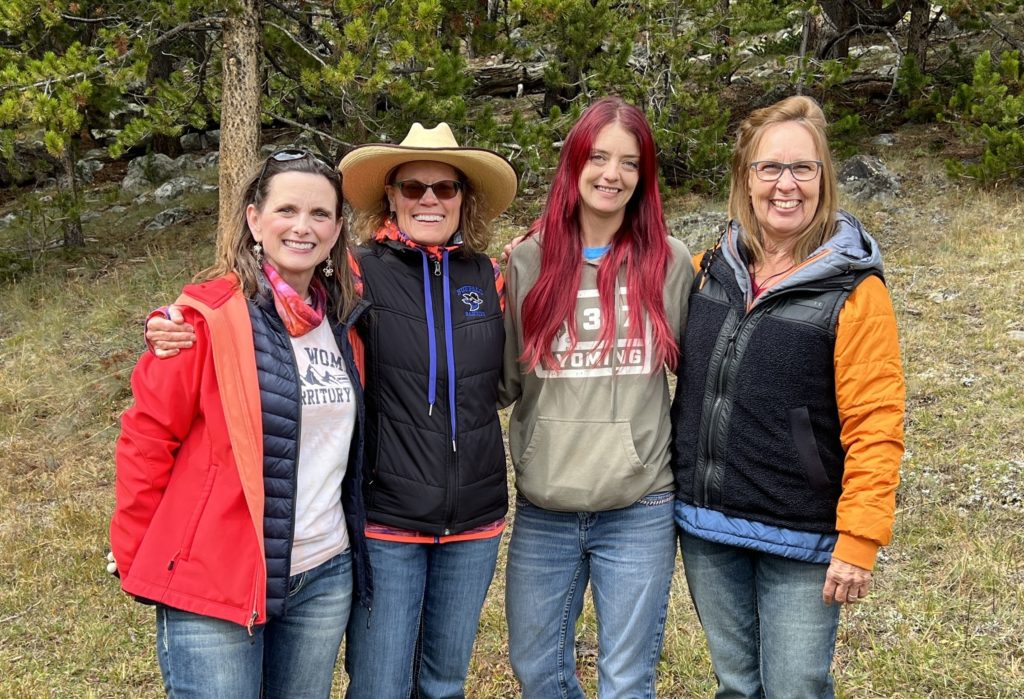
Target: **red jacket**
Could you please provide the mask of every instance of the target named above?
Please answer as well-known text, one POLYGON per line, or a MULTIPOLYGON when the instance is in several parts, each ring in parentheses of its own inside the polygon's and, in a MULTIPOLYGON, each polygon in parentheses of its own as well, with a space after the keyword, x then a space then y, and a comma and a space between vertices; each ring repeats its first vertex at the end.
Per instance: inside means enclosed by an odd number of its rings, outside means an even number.
POLYGON ((266 623, 266 570, 262 531, 264 501, 261 405, 251 327, 246 303, 232 275, 187 288, 176 302, 196 331, 195 348, 163 361, 148 351, 140 358, 131 380, 135 403, 122 416, 122 431, 116 446, 116 504, 110 527, 111 546, 120 571, 123 591, 142 599, 248 626, 266 623))

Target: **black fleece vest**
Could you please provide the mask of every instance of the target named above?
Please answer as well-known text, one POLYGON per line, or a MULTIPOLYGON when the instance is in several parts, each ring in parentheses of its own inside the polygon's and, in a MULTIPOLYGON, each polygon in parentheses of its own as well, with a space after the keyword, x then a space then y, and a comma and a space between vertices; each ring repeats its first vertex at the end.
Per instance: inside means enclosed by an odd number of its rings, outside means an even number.
POLYGON ((394 243, 374 243, 356 250, 364 286, 363 296, 372 306, 357 325, 365 344, 367 404, 366 496, 369 521, 441 536, 460 532, 497 520, 508 510, 505 457, 497 411, 497 389, 501 371, 504 330, 491 261, 485 255, 467 255, 458 250, 449 255, 450 338, 446 339, 442 266, 430 259, 425 273, 421 252, 394 243), (430 367, 428 333, 435 337, 435 403, 428 406, 430 367), (448 386, 455 380, 455 431, 453 435, 448 386), (425 280, 429 287, 434 324, 427 327, 425 280), (449 352, 453 353, 455 377, 449 376, 449 352))
POLYGON ((732 269, 722 257, 709 250, 693 286, 673 408, 674 446, 673 462, 678 497, 686 503, 719 511, 725 514, 797 530, 831 532, 835 530, 835 515, 846 457, 840 441, 840 427, 834 380, 835 331, 839 313, 852 288, 870 273, 848 273, 782 292, 763 300, 748 313, 732 269))

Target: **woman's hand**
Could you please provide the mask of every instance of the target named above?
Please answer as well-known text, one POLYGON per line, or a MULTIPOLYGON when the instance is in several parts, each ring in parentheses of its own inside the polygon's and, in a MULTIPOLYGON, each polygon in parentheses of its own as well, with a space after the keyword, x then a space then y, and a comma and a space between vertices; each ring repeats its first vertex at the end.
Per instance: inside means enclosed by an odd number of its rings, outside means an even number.
POLYGON ((147 321, 145 335, 146 339, 152 346, 154 354, 159 358, 167 358, 177 355, 181 349, 191 348, 195 340, 194 330, 190 325, 185 324, 183 316, 179 308, 173 305, 168 307, 167 312, 168 318, 154 316, 147 321))
POLYGON ((866 597, 870 589, 872 577, 871 571, 845 562, 833 557, 827 571, 822 597, 825 604, 840 603, 854 603, 866 597))
POLYGON ((516 247, 525 240, 527 236, 523 235, 514 238, 503 247, 500 257, 500 262, 503 266, 507 264, 512 251, 516 247))

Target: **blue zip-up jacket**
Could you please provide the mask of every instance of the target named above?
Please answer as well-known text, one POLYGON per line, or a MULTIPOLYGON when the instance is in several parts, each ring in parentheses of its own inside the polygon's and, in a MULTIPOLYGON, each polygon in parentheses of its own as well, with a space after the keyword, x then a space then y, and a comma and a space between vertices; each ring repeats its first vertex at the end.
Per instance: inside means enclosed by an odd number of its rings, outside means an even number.
MULTIPOLYGON (((267 566, 267 616, 273 619, 286 611, 294 532, 301 407, 301 384, 290 339, 276 310, 270 290, 266 289, 257 299, 249 301, 249 314, 252 325, 262 412, 264 465, 263 474, 265 501, 263 521, 264 547, 267 566)), ((369 609, 372 603, 372 587, 370 566, 364 533, 366 513, 362 491, 362 469, 366 420, 363 390, 349 337, 349 329, 364 313, 370 304, 361 300, 343 325, 327 314, 355 393, 357 410, 355 430, 349 452, 348 466, 342 484, 342 504, 353 556, 354 589, 358 600, 369 609)))

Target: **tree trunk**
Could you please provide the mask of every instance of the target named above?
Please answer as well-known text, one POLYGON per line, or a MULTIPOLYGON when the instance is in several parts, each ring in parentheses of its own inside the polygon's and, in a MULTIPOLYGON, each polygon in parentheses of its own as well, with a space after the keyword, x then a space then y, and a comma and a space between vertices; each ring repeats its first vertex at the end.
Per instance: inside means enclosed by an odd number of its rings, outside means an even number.
POLYGON ((234 6, 235 10, 224 24, 223 41, 223 84, 220 127, 218 248, 226 244, 234 233, 234 214, 244 181, 251 173, 259 157, 260 117, 260 76, 259 67, 261 40, 259 17, 260 0, 239 0, 234 6))
MULTIPOLYGON (((152 86, 159 80, 167 80, 173 72, 171 56, 167 53, 168 47, 158 47, 151 56, 149 65, 147 69, 146 84, 152 86)), ((153 135, 152 144, 153 152, 160 153, 172 158, 180 156, 183 152, 179 137, 159 133, 153 135)), ((155 101, 155 96, 151 96, 149 100, 151 104, 155 101)))
POLYGON ((912 5, 907 42, 907 54, 914 57, 918 70, 923 74, 926 70, 926 62, 928 42, 928 34, 931 6, 929 0, 914 0, 912 5))
POLYGON ((69 141, 60 156, 60 168, 58 174, 58 206, 61 216, 65 248, 83 247, 85 242, 80 213, 80 207, 75 168, 76 160, 73 141, 69 141))
POLYGON ((544 70, 547 62, 536 62, 528 63, 513 62, 471 69, 474 82, 473 95, 478 96, 486 95, 510 97, 525 94, 540 92, 544 90, 544 70))

